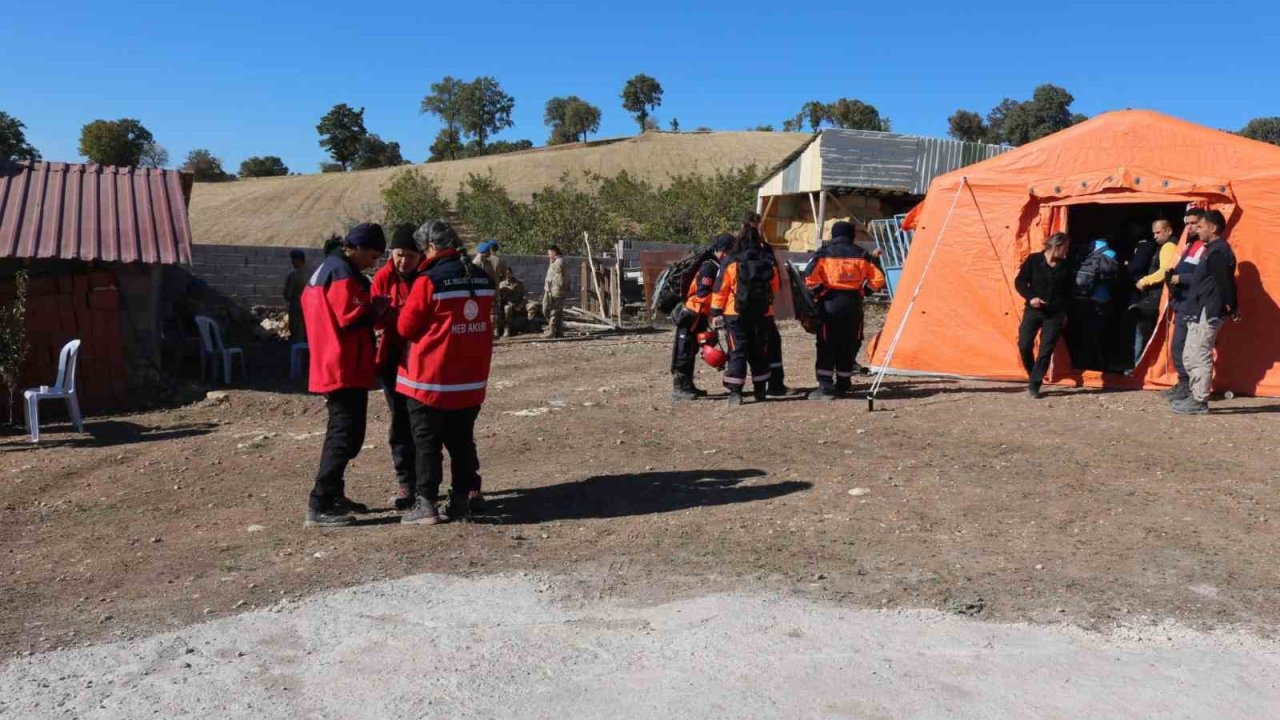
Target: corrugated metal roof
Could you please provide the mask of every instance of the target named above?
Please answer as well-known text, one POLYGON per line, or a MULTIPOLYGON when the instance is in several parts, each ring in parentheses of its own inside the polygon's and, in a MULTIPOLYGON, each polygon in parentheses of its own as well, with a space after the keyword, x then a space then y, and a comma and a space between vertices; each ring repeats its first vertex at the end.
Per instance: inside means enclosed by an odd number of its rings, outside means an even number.
POLYGON ((170 170, 43 162, 0 162, 0 257, 18 258, 98 260, 104 261, 158 263, 191 263, 191 234, 187 210, 191 186, 191 176, 170 170))
POLYGON ((924 195, 934 177, 1005 152, 1011 147, 873 131, 826 129, 817 136, 815 143, 764 182, 759 192, 761 196, 811 192, 824 188, 853 188, 924 195), (815 158, 820 165, 814 166, 815 158))

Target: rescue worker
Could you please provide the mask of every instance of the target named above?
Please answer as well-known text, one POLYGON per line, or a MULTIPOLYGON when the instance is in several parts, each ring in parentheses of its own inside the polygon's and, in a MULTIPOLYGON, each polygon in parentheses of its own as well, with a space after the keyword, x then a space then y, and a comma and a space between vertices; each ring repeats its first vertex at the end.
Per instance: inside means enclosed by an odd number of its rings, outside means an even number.
POLYGON ((375 297, 385 297, 389 299, 388 311, 376 327, 382 332, 375 359, 379 382, 388 408, 390 423, 388 437, 397 483, 396 494, 392 501, 397 510, 406 510, 413 506, 416 486, 415 451, 410 427, 406 397, 396 392, 396 375, 406 344, 397 329, 398 311, 404 306, 419 269, 423 256, 413 236, 416 228, 411 224, 400 224, 394 229, 390 245, 390 260, 375 273, 371 290, 375 297))
POLYGON ((569 287, 569 280, 560 248, 553 244, 548 247, 549 264, 544 284, 544 291, 541 309, 548 323, 544 336, 551 338, 563 337, 563 306, 569 287))
POLYGON ((305 322, 302 311, 301 299, 309 278, 309 273, 306 267, 306 256, 302 250, 295 249, 290 251, 289 255, 292 268, 291 272, 287 275, 283 291, 283 296, 286 301, 288 310, 289 340, 291 344, 306 342, 305 322))
POLYGON ((1216 210, 1208 210, 1198 219, 1197 234, 1204 246, 1200 261, 1188 282, 1179 274, 1171 280, 1186 291, 1179 312, 1187 316, 1187 327, 1183 363, 1190 376, 1189 396, 1172 404, 1173 412, 1181 414, 1205 414, 1209 412, 1208 402, 1212 388, 1214 349, 1218 333, 1226 319, 1240 321, 1235 276, 1237 260, 1224 235, 1228 225, 1222 213, 1216 210))
POLYGON ((505 327, 504 336, 509 337, 520 332, 526 331, 529 325, 527 318, 528 309, 524 284, 509 270, 507 276, 498 284, 499 299, 502 304, 506 323, 505 327))
POLYGON ((1170 351, 1177 377, 1176 385, 1166 392, 1165 398, 1172 404, 1190 397, 1190 375, 1185 366, 1184 358, 1187 333, 1190 315, 1183 312, 1182 305, 1186 303, 1188 288, 1204 252, 1204 244, 1198 235, 1199 221, 1204 215, 1205 211, 1189 205, 1184 213, 1184 226, 1186 230, 1186 238, 1173 272, 1167 274, 1174 325, 1170 346, 1170 351))
MULTIPOLYGON (((489 240, 481 243, 477 248, 479 253, 473 261, 476 266, 483 268, 496 288, 510 273, 509 268, 497 253, 500 244, 495 240, 489 240)), ((506 327, 506 309, 500 294, 494 304, 493 325, 496 338, 504 335, 506 327)))
POLYGON ((368 395, 376 378, 374 325, 385 311, 388 301, 385 297, 371 298, 369 281, 362 273, 375 267, 385 251, 386 243, 381 225, 362 223, 352 228, 345 237, 343 249, 328 256, 312 275, 303 293, 302 301, 309 346, 309 391, 325 395, 328 421, 319 467, 309 499, 305 522, 308 527, 346 526, 354 523, 353 513, 367 512, 368 508, 347 498, 344 489, 344 474, 347 464, 358 455, 365 439, 368 395))
POLYGON ((401 519, 404 524, 435 524, 453 519, 467 522, 471 516, 469 495, 479 489, 479 464, 473 429, 484 399, 493 350, 493 333, 489 325, 496 288, 486 273, 480 272, 459 252, 461 244, 452 226, 440 219, 424 224, 414 236, 426 244, 427 256, 397 322, 397 330, 410 343, 398 371, 397 390, 407 398, 416 456, 417 483, 415 504, 401 519), (447 507, 441 512, 435 505, 441 483, 445 448, 450 456, 452 484, 447 507))
POLYGON ((765 400, 768 380, 773 376, 768 361, 768 341, 773 312, 773 299, 779 288, 778 270, 768 253, 741 236, 735 243, 733 256, 724 262, 713 287, 711 309, 713 327, 726 330, 729 358, 723 377, 730 405, 740 405, 749 367, 755 401, 765 400))
POLYGON ((1028 396, 1034 399, 1041 397, 1041 386, 1051 361, 1053 353, 1066 325, 1074 287, 1072 271, 1069 264, 1070 240, 1066 233, 1058 232, 1047 238, 1043 252, 1030 254, 1020 267, 1015 280, 1015 288, 1025 301, 1023 315, 1019 328, 1018 343, 1021 361, 1028 376, 1028 396), (1039 340, 1038 352, 1036 346, 1037 336, 1039 340))
POLYGON ((711 298, 721 263, 736 241, 731 235, 722 234, 713 239, 711 245, 712 257, 704 261, 697 270, 686 291, 684 303, 676 310, 677 323, 672 351, 671 370, 673 381, 672 398, 677 401, 692 400, 707 394, 694 385, 694 375, 698 346, 697 336, 709 328, 711 320, 711 298))
POLYGON ((816 335, 817 356, 815 370, 818 387, 807 395, 810 400, 830 401, 849 392, 855 370, 855 357, 861 342, 864 296, 885 288, 885 276, 862 247, 854 244, 855 228, 850 222, 840 221, 832 226, 832 240, 815 253, 804 283, 812 292, 818 307, 820 326, 816 335))
MULTIPOLYGON (((773 396, 785 396, 789 391, 784 381, 785 377, 780 333, 776 320, 770 315, 765 321, 767 340, 766 356, 772 374, 767 384, 767 394, 773 396)), ((779 262, 773 248, 764 238, 759 229, 762 217, 754 211, 749 211, 744 214, 743 226, 738 236, 740 240, 748 246, 759 247, 772 263, 779 274, 779 279, 786 270, 779 262)))

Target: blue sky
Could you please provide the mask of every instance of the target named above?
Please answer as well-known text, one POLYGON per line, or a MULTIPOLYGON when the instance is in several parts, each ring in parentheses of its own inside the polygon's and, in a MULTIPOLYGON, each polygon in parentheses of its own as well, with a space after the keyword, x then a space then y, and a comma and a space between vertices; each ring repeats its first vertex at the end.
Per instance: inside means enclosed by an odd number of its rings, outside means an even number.
POLYGON ((876 105, 899 132, 944 135, 947 117, 960 106, 984 113, 1006 95, 1024 100, 1038 83, 1054 82, 1076 95, 1075 110, 1089 115, 1125 107, 1156 109, 1215 127, 1237 129, 1253 116, 1280 115, 1280 3, 1248 2, 1014 3, 764 3, 582 3, 292 2, 74 2, 14 0, 0 14, 0 108, 26 122, 28 138, 48 160, 76 160, 79 127, 96 118, 135 117, 144 123, 177 164, 191 148, 208 147, 233 172, 247 155, 279 154, 293 171, 314 172, 324 158, 313 126, 338 101, 365 107, 368 129, 400 144, 407 159, 423 161, 439 124, 416 110, 430 83, 444 76, 493 75, 516 100, 515 127, 499 137, 544 143, 543 104, 551 96, 575 94, 603 108, 600 138, 633 133, 637 126, 619 105, 620 86, 638 71, 657 77, 666 92, 656 115, 664 125, 675 116, 683 128, 742 129, 762 123, 780 124, 806 101, 855 97, 876 105), (1189 95, 1188 88, 1206 88, 1202 97, 1189 95))

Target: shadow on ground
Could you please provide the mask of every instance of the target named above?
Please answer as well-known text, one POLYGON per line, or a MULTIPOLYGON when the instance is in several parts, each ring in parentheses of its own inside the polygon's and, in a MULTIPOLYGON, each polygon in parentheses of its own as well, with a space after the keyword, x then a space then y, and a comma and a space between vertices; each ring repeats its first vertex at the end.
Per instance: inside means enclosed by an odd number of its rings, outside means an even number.
POLYGON ((191 423, 178 425, 158 430, 132 422, 115 420, 86 420, 85 433, 78 435, 65 435, 72 430, 69 425, 42 426, 40 443, 31 443, 26 432, 0 440, 0 452, 41 448, 95 447, 127 445, 150 442, 171 440, 208 434, 218 427, 212 423, 191 423))
POLYGON ((486 495, 487 510, 475 521, 509 524, 527 524, 569 519, 595 519, 656 514, 687 509, 768 500, 808 489, 813 485, 809 482, 791 481, 757 485, 743 484, 743 480, 766 476, 765 471, 757 469, 668 471, 592 476, 583 480, 542 487, 514 489, 486 495))

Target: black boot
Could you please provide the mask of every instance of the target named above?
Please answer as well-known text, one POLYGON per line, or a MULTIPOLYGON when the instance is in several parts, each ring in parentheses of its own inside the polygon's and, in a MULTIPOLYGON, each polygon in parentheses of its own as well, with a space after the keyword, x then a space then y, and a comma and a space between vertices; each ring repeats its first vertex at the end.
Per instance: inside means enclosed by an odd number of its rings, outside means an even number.
POLYGON ((1189 382, 1180 379, 1174 387, 1164 393, 1165 398, 1171 403, 1175 403, 1184 400, 1190 396, 1189 382))
POLYGON ((731 406, 741 406, 743 403, 743 398, 740 390, 730 390, 727 397, 728 404, 731 406))
POLYGON ((755 401, 760 402, 764 401, 766 398, 768 387, 762 384, 755 384, 753 387, 753 394, 755 401))
POLYGON ((786 396, 790 391, 781 377, 771 377, 767 384, 767 395, 772 396, 786 396))
POLYGON ((468 496, 466 492, 456 492, 451 490, 448 502, 441 515, 449 521, 453 522, 470 523, 472 519, 472 512, 468 496))
POLYGON ((692 380, 686 376, 674 372, 672 376, 673 382, 672 397, 673 401, 689 401, 697 399, 698 395, 692 390, 692 380))

